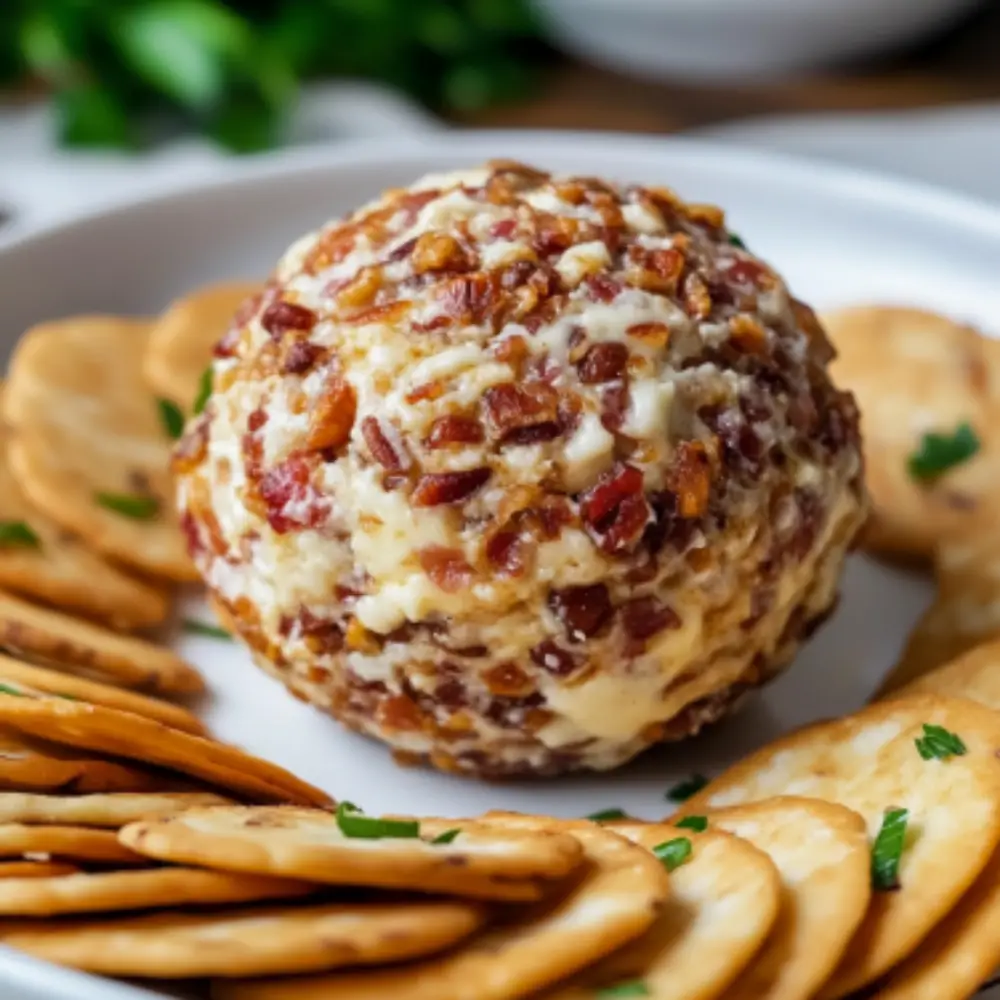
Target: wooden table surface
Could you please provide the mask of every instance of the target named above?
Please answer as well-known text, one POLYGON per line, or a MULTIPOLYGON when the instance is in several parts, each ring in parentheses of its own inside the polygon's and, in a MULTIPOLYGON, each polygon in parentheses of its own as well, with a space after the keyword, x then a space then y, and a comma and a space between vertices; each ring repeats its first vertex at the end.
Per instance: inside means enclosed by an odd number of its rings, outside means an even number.
POLYGON ((812 78, 748 86, 690 86, 641 81, 560 59, 547 73, 539 93, 526 103, 494 109, 464 121, 469 124, 491 126, 599 129, 660 133, 758 114, 854 110, 900 109, 992 100, 1000 102, 1000 0, 988 0, 982 8, 956 28, 913 51, 883 61, 829 72, 812 78))

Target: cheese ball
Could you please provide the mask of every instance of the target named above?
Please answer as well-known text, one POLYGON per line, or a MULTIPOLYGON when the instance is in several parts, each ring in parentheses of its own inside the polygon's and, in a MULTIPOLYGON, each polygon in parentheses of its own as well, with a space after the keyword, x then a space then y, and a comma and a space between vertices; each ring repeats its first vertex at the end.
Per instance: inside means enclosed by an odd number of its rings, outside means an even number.
POLYGON ((685 203, 669 189, 616 184, 590 177, 556 177, 517 163, 493 162, 479 169, 426 177, 308 235, 288 249, 262 293, 244 306, 214 351, 212 395, 174 456, 182 521, 191 552, 220 612, 268 673, 351 728, 387 742, 401 760, 479 776, 542 775, 615 768, 654 743, 691 736, 781 670, 834 604, 843 558, 866 513, 856 407, 826 376, 832 351, 811 310, 791 297, 781 278, 728 231, 719 208, 685 203))

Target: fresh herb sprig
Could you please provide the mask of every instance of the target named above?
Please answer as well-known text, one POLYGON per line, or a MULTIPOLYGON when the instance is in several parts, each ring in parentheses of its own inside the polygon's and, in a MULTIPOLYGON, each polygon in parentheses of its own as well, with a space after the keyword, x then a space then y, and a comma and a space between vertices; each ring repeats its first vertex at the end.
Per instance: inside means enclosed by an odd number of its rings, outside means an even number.
POLYGON ((899 887, 898 873, 905 842, 909 813, 906 808, 892 808, 885 811, 880 829, 872 846, 871 859, 871 878, 873 888, 878 891, 890 891, 899 887))
POLYGON ((186 633, 219 640, 224 641, 232 641, 233 637, 230 633, 220 627, 194 619, 185 619, 183 622, 183 629, 186 633))
POLYGON ((0 525, 0 548, 41 548, 41 540, 35 532, 25 521, 2 521, 0 525))
POLYGON ((924 735, 915 739, 916 748, 922 759, 927 760, 934 759, 945 760, 952 756, 964 756, 967 752, 967 747, 959 736, 943 727, 926 723, 922 726, 924 735))
POLYGON ((419 821, 397 820, 368 816, 351 802, 341 802, 336 809, 336 822, 344 837, 362 839, 414 839, 419 837, 419 821))
POLYGON ((697 773, 690 776, 690 777, 672 786, 666 793, 666 798, 671 801, 678 802, 683 802, 690 798, 702 790, 708 783, 708 779, 702 775, 697 773))
POLYGON ((677 828, 689 829, 695 832, 704 832, 708 827, 708 818, 703 815, 689 815, 673 824, 677 828))
POLYGON ((600 823, 613 821, 627 818, 627 813, 619 807, 612 807, 589 814, 585 818, 593 822, 600 823))
POLYGON ((686 837, 681 837, 666 841, 654 847, 652 853, 661 861, 668 871, 673 871, 690 858, 692 851, 692 845, 690 839, 686 837))
POLYGON ((968 422, 960 424, 952 434, 929 432, 924 434, 918 448, 910 455, 907 466, 911 477, 921 483, 930 483, 955 467, 964 463, 973 457, 980 449, 980 442, 975 430, 968 422))

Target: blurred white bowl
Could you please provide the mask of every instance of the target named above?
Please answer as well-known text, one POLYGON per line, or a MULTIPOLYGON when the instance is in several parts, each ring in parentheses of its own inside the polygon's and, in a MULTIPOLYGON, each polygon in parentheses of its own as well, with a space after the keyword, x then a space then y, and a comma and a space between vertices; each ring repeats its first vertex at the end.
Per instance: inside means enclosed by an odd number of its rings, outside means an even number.
POLYGON ((575 55, 610 68, 653 78, 724 79, 774 77, 872 54, 906 44, 958 18, 982 0, 534 0, 557 41, 575 55))

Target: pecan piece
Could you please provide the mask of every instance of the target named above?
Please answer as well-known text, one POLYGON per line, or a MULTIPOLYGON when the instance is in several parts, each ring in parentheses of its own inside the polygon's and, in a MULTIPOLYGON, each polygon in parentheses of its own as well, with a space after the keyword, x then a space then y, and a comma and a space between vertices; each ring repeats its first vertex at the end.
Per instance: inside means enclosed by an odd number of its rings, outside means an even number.
POLYGON ((419 550, 418 557, 422 568, 429 578, 442 590, 449 593, 457 592, 468 586, 474 575, 474 571, 465 558, 461 549, 436 545, 432 545, 419 550))
POLYGON ((673 609, 666 605, 660 604, 654 597, 648 596, 634 599, 625 603, 620 610, 623 630, 630 639, 643 642, 662 630, 679 628, 682 620, 673 609))
POLYGON ((431 449, 435 449, 457 445, 475 444, 483 441, 484 437, 483 427, 477 419, 469 417, 457 416, 443 416, 434 421, 425 441, 426 446, 431 449))
POLYGON ((581 496, 581 514, 584 522, 605 552, 615 554, 625 551, 637 542, 652 519, 652 511, 644 495, 642 472, 635 467, 619 463, 602 475, 596 484, 581 496))
POLYGON ((378 418, 370 416, 363 419, 361 427, 363 437, 374 459, 385 469, 390 472, 401 472, 407 470, 412 464, 410 456, 400 436, 393 426, 387 433, 378 418))
POLYGON ((261 317, 261 325, 275 340, 280 339, 283 334, 290 330, 304 331, 311 330, 317 320, 316 314, 311 310, 300 305, 283 300, 279 300, 268 306, 264 311, 261 317))
POLYGON ((571 641, 582 641, 595 635, 605 626, 612 616, 613 608, 607 588, 604 584, 594 584, 550 591, 548 602, 550 607, 563 624, 571 641))
POLYGON ((501 443, 528 443, 541 440, 549 440, 561 434, 559 407, 559 394, 550 386, 542 382, 535 382, 530 385, 520 386, 513 383, 505 383, 491 387, 484 393, 483 402, 489 428, 493 436, 501 443))
POLYGON ((680 516, 686 518, 700 517, 707 508, 711 482, 710 460, 704 443, 697 441, 686 441, 678 444, 668 475, 668 488, 677 495, 677 510, 680 516))
POLYGON ((418 274, 443 271, 463 271, 471 269, 475 263, 472 254, 453 237, 443 233, 428 232, 422 234, 416 241, 411 257, 411 261, 414 272, 418 274))
POLYGON ((589 348, 578 366, 578 370, 581 381, 586 384, 598 384, 622 378, 625 373, 629 355, 627 346, 617 343, 606 342, 597 344, 589 348))
POLYGON ((354 388, 341 375, 334 375, 327 383, 323 394, 318 400, 312 413, 306 443, 307 447, 312 450, 321 450, 340 447, 348 440, 355 418, 357 406, 357 400, 354 388))
POLYGON ((462 502, 483 486, 491 476, 491 469, 483 467, 456 472, 426 474, 420 477, 412 494, 412 505, 419 507, 427 507, 462 502))

